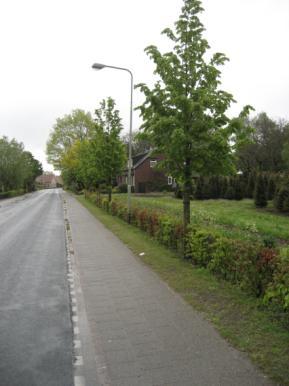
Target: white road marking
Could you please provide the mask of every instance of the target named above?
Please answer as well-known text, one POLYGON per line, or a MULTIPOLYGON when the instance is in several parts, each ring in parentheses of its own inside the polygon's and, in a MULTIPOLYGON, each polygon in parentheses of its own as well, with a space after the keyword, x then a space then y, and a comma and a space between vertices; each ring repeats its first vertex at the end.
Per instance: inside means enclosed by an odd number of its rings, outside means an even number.
POLYGON ((85 386, 85 378, 82 376, 75 376, 74 379, 74 386, 85 386))
POLYGON ((77 366, 83 366, 83 357, 81 356, 75 356, 75 360, 74 365, 77 366))

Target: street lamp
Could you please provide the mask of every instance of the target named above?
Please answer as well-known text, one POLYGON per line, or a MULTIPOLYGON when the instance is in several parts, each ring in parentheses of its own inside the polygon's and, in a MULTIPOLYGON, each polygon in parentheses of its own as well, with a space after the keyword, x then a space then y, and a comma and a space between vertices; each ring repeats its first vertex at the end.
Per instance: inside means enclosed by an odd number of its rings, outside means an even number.
POLYGON ((92 68, 96 70, 101 70, 104 68, 111 68, 113 69, 125 71, 129 73, 131 78, 131 86, 130 107, 130 116, 129 137, 129 150, 128 171, 127 187, 128 197, 128 221, 130 224, 131 216, 131 196, 132 174, 132 129, 133 107, 133 75, 131 71, 129 69, 125 68, 108 65, 98 63, 93 63, 92 68))

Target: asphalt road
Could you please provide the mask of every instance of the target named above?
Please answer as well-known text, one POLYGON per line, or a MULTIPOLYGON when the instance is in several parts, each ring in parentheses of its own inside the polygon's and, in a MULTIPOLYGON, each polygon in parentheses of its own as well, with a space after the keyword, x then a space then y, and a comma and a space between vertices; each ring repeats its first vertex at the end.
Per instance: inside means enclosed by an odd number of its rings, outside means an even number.
POLYGON ((10 200, 0 201, 0 386, 73 386, 72 351, 72 329, 70 317, 68 287, 66 277, 66 265, 65 234, 61 196, 58 189, 35 192, 27 196, 10 200))

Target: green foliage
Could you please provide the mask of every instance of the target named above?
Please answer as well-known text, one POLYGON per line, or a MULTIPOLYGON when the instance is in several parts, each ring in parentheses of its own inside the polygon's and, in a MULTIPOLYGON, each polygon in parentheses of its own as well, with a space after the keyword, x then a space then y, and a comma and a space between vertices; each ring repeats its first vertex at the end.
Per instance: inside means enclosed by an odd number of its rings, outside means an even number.
POLYGON ((268 287, 264 299, 264 303, 269 304, 271 303, 280 307, 285 310, 289 310, 289 251, 288 247, 286 247, 281 249, 280 254, 280 258, 277 264, 277 267, 274 273, 273 280, 268 287))
POLYGON ((262 208, 267 206, 266 187, 263 175, 261 174, 259 174, 257 178, 257 179, 254 191, 254 202, 256 207, 262 208))
MULTIPOLYGON (((275 242, 267 242, 265 246, 260 242, 253 241, 249 243, 245 240, 229 238, 222 235, 219 229, 206 228, 199 226, 192 226, 186 236, 188 241, 184 245, 184 228, 178 218, 159 210, 147 207, 132 206, 131 224, 136 226, 164 245, 186 256, 190 256, 194 265, 206 268, 220 278, 228 281, 239 287, 246 292, 263 299, 266 304, 276 303, 285 308, 289 306, 288 282, 289 278, 288 251, 283 249, 279 255, 278 249, 273 248, 275 242)), ((93 194, 86 194, 87 198, 98 206, 114 216, 117 216, 128 222, 128 215, 126 203, 122 200, 114 199, 110 202, 107 198, 93 194)), ((206 225, 212 223, 212 219, 206 218, 206 225)))
POLYGON ((106 183, 109 193, 109 200, 111 200, 111 191, 114 179, 121 173, 125 165, 126 158, 125 147, 120 138, 120 133, 122 129, 121 120, 119 116, 119 111, 115 109, 115 101, 111 98, 106 99, 101 102, 100 108, 95 111, 96 117, 96 136, 95 147, 97 155, 98 165, 100 176, 106 183))
POLYGON ((246 143, 242 146, 238 147, 236 154, 237 164, 238 169, 242 171, 246 174, 252 172, 258 171, 259 172, 272 172, 274 173, 288 170, 288 156, 289 127, 289 123, 284 120, 276 121, 268 117, 265 112, 259 114, 251 120, 248 121, 249 125, 254 128, 250 135, 250 141, 246 143))
POLYGON ((77 141, 82 141, 89 138, 94 130, 94 123, 92 119, 91 114, 79 109, 71 111, 71 114, 66 115, 63 117, 57 119, 52 131, 47 142, 46 150, 48 162, 52 164, 56 170, 62 170, 62 160, 65 155, 74 144, 77 141))
POLYGON ((112 98, 107 98, 109 99, 101 101, 100 108, 95 111, 96 118, 94 122, 91 115, 81 110, 75 110, 70 114, 58 119, 47 143, 47 150, 48 160, 57 168, 61 170, 62 175, 65 185, 73 191, 79 191, 83 189, 92 190, 99 189, 100 184, 106 184, 105 190, 111 192, 116 177, 122 170, 126 161, 125 147, 120 138, 120 133, 122 129, 121 121, 119 115, 119 111, 115 109, 115 103, 112 98))
POLYGON ((0 139, 0 192, 3 192, 23 189, 26 191, 30 191, 34 190, 34 186, 35 178, 42 173, 42 167, 39 161, 35 159, 31 153, 24 150, 23 144, 18 142, 14 139, 10 140, 5 136, 0 139))
POLYGON ((276 192, 274 199, 274 205, 277 210, 281 212, 289 212, 289 183, 287 182, 286 182, 282 184, 276 192))
POLYGON ((193 172, 203 175, 232 171, 233 167, 233 151, 236 144, 246 136, 246 129, 244 120, 250 110, 249 105, 245 108, 238 118, 231 119, 227 116, 226 112, 234 100, 232 95, 220 89, 220 67, 228 60, 224 54, 216 53, 207 61, 208 42, 203 37, 204 28, 198 17, 203 10, 199 0, 185 0, 180 17, 175 24, 175 29, 166 28, 163 32, 174 45, 173 51, 163 54, 153 45, 147 47, 145 51, 155 64, 155 73, 160 77, 152 89, 143 83, 136 86, 145 94, 145 102, 139 108, 144 123, 141 127, 151 142, 165 157, 164 166, 178 183, 183 183, 184 215, 185 228, 189 221, 190 204, 189 199, 192 189, 192 178, 193 172))

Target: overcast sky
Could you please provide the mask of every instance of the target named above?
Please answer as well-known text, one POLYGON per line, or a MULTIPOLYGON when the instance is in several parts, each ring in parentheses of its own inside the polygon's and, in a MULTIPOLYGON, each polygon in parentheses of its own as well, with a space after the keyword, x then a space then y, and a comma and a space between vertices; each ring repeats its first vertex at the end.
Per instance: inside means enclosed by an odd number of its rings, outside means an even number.
MULTIPOLYGON (((166 27, 171 26, 178 17, 183 1, 179 0, 0 0, 0 136, 5 135, 23 142, 26 149, 31 151, 44 165, 45 170, 52 170, 46 162, 45 145, 56 118, 70 113, 72 109, 79 108, 93 112, 103 98, 110 96, 116 100, 126 129, 128 125, 129 109, 129 77, 127 73, 108 69, 93 71, 90 66, 95 62, 130 68, 134 74, 135 83, 143 82, 153 84, 153 65, 144 53, 144 48, 152 43, 164 50, 168 47, 166 38, 159 33, 166 27)), ((233 108, 230 114, 237 114, 245 103, 253 105, 257 112, 265 111, 273 118, 289 119, 289 0, 203 0, 205 11, 201 17, 206 29, 206 37, 213 51, 223 52, 231 59, 223 69, 223 89, 232 93, 238 102, 233 108)), ((136 111, 134 117, 134 130, 141 124, 136 111)), ((135 105, 140 103, 142 96, 135 91, 135 105)))

